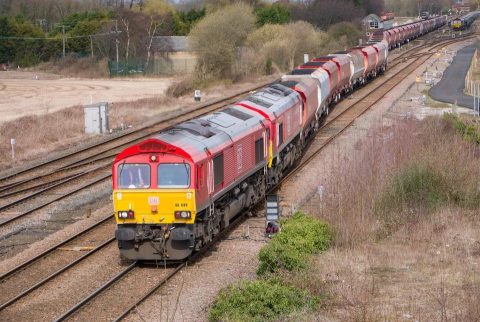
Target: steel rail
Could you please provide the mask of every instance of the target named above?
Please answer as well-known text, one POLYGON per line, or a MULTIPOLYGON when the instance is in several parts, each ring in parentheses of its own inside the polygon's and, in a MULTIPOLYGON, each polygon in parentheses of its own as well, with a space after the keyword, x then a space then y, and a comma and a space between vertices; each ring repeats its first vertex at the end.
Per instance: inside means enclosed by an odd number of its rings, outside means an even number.
POLYGON ((85 259, 102 249, 116 240, 114 236, 106 241, 89 251, 85 254, 56 271, 20 293, 0 305, 0 311, 4 309, 41 286, 54 278, 85 259))
POLYGON ((119 321, 121 320, 153 294, 161 287, 167 283, 171 278, 187 266, 186 262, 181 264, 180 264, 171 272, 163 279, 154 286, 142 296, 142 297, 129 307, 117 317, 116 317, 114 321, 119 321))
POLYGON ((87 233, 100 225, 105 223, 109 220, 114 219, 111 215, 105 218, 104 218, 88 227, 65 240, 58 243, 32 258, 15 267, 4 273, 0 277, 0 283, 12 275, 19 272, 22 269, 28 266, 34 262, 46 256, 61 247, 79 237, 87 233))
POLYGON ((137 262, 134 262, 120 272, 99 288, 79 302, 73 307, 68 310, 59 317, 54 320, 56 322, 64 321, 66 319, 70 316, 81 307, 102 292, 108 288, 113 284, 119 280, 125 275, 131 271, 137 266, 137 262))
POLYGON ((0 206, 0 212, 4 211, 7 209, 26 201, 35 197, 45 192, 52 190, 57 187, 62 185, 62 184, 83 176, 87 174, 88 173, 81 173, 72 177, 64 179, 59 182, 48 187, 37 191, 26 196, 22 197, 2 206, 0 206))
MULTIPOLYGON (((39 168, 70 157, 80 154, 80 153, 95 149, 101 146, 127 137, 149 129, 153 127, 168 123, 179 118, 188 116, 186 120, 188 120, 210 112, 201 112, 202 110, 210 108, 215 105, 221 104, 228 101, 257 89, 261 88, 272 83, 272 81, 268 81, 252 88, 229 95, 229 96, 213 100, 199 105, 188 106, 185 111, 177 115, 168 115, 165 119, 151 123, 107 139, 100 142, 94 143, 63 155, 47 160, 26 168, 18 170, 0 177, 0 182, 7 180, 24 173, 35 170, 39 168), (188 119, 189 114, 195 115, 188 119)), ((104 150, 89 157, 89 158, 114 149, 127 144, 130 144, 135 141, 152 135, 152 132, 115 147, 104 150)), ((154 133, 159 131, 156 129, 154 133)))
POLYGON ((32 181, 30 180, 26 180, 22 182, 18 182, 7 188, 3 187, 0 190, 0 199, 12 196, 18 194, 46 186, 51 185, 64 180, 72 177, 78 174, 79 173, 74 173, 76 174, 69 175, 65 177, 55 179, 51 181, 38 184, 35 185, 30 187, 12 191, 13 188, 20 186, 25 183, 32 181), (9 192, 3 193, 1 193, 7 190, 9 190, 9 192))
POLYGON ((63 194, 36 207, 32 209, 26 211, 15 216, 4 221, 0 222, 0 227, 2 227, 10 223, 28 215, 49 205, 59 200, 63 199, 72 195, 80 191, 90 187, 107 179, 111 177, 111 174, 108 174, 94 180, 88 183, 76 188, 76 189, 67 193, 63 194))
MULTIPOLYGON (((56 183, 45 188, 34 192, 28 195, 13 201, 7 204, 0 207, 0 212, 33 198, 43 193, 54 189, 66 183, 68 183, 77 179, 91 174, 97 171, 100 171, 111 166, 110 164, 105 164, 107 165, 102 165, 84 172, 79 173, 62 179, 61 180, 57 179, 57 183, 56 183)), ((28 191, 35 187, 30 188, 26 188, 20 191, 13 192, 10 194, 16 194, 28 191)), ((39 186, 48 185, 48 183, 37 185, 39 186)))

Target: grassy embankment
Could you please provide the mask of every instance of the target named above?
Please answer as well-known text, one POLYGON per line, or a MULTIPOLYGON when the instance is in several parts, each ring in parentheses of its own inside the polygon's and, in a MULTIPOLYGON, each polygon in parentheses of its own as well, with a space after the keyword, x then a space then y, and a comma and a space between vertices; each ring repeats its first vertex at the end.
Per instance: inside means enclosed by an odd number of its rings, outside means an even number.
POLYGON ((332 169, 325 187, 329 187, 322 203, 315 196, 303 210, 319 220, 325 221, 334 233, 330 248, 326 250, 327 243, 319 245, 312 243, 308 234, 303 233, 302 243, 306 243, 309 256, 297 250, 297 239, 287 235, 285 230, 260 252, 259 281, 241 282, 222 291, 210 312, 211 320, 240 321, 259 320, 265 306, 272 310, 261 320, 311 321, 316 320, 365 321, 402 320, 474 321, 480 319, 480 223, 480 127, 478 121, 448 116, 443 118, 403 122, 389 129, 372 130, 362 144, 362 152, 353 151, 332 169), (272 293, 271 280, 285 287, 295 287, 298 293, 290 303, 289 297, 272 293), (277 246, 282 238, 288 246, 277 252, 277 246), (264 301, 264 293, 272 295, 271 300, 264 301), (273 309, 279 301, 284 309, 273 309))

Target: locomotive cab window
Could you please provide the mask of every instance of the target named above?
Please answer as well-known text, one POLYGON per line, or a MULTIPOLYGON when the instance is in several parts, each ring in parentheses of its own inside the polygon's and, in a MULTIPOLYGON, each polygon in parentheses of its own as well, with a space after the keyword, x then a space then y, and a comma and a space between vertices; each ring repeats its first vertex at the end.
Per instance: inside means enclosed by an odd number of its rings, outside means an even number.
POLYGON ((257 164, 261 162, 264 158, 264 142, 263 138, 261 138, 255 141, 255 163, 257 164))
POLYGON ((284 140, 283 135, 283 123, 280 123, 278 127, 278 146, 281 146, 282 145, 284 140))
POLYGON ((185 163, 165 163, 163 164, 159 164, 157 170, 157 180, 158 188, 188 188, 190 185, 190 165, 185 163))
POLYGON ((118 188, 125 189, 141 189, 150 187, 150 166, 147 164, 128 164, 123 163, 117 167, 118 181, 118 188))
POLYGON ((213 159, 214 177, 214 186, 216 187, 224 181, 224 158, 223 153, 219 155, 218 155, 213 159))

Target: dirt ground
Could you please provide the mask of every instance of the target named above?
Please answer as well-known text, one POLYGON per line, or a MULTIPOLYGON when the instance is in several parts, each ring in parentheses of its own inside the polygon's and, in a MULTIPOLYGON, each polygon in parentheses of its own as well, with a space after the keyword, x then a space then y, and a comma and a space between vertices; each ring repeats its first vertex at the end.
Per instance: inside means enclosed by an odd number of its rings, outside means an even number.
POLYGON ((49 113, 73 106, 105 101, 110 102, 130 101, 162 95, 172 82, 172 78, 145 78, 123 79, 96 79, 66 78, 53 74, 25 71, 5 71, 0 73, 0 120, 3 122, 16 119, 20 117, 33 114, 37 115, 49 113))

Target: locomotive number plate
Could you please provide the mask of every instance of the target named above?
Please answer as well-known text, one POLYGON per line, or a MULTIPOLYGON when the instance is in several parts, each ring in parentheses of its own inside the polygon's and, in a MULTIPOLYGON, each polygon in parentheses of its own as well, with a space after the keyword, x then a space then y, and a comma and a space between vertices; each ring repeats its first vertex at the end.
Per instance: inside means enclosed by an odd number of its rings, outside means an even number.
POLYGON ((159 204, 159 197, 157 196, 150 196, 149 195, 148 200, 149 205, 154 206, 158 206, 159 204))

